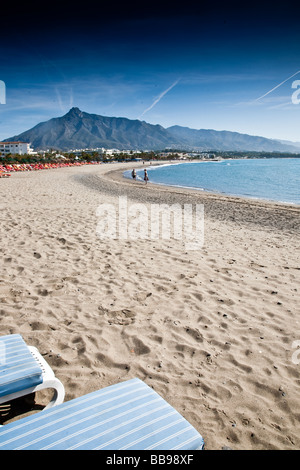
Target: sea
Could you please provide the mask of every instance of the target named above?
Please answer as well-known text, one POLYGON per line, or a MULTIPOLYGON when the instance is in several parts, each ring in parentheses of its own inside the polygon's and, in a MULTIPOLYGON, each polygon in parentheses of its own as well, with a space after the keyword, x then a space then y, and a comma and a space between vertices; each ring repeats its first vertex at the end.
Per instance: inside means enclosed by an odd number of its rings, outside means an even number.
MULTIPOLYGON (((207 161, 187 162, 157 165, 153 163, 147 167, 149 182, 183 188, 187 188, 233 196, 240 196, 253 199, 273 201, 291 204, 300 205, 300 158, 262 158, 258 159, 226 159, 218 161, 207 161)), ((144 168, 136 170, 137 178, 143 180, 144 168)), ((131 169, 124 173, 125 177, 131 178, 131 169)))

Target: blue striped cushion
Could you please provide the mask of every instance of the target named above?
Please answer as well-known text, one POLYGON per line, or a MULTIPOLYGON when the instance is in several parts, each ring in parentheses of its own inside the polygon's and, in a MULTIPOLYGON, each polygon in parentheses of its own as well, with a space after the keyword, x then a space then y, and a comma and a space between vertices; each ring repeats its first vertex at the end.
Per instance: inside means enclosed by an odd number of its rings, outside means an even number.
POLYGON ((177 411, 142 381, 138 379, 132 379, 125 382, 110 386, 14 422, 4 425, 0 430, 0 449, 30 449, 34 450, 49 449, 63 450, 68 449, 96 449, 117 450, 128 449, 132 450, 145 449, 165 450, 178 449, 182 450, 202 448, 203 440, 201 436, 177 411))
POLYGON ((40 384, 43 381, 41 368, 31 354, 21 335, 17 334, 8 335, 0 337, 0 397, 40 384))

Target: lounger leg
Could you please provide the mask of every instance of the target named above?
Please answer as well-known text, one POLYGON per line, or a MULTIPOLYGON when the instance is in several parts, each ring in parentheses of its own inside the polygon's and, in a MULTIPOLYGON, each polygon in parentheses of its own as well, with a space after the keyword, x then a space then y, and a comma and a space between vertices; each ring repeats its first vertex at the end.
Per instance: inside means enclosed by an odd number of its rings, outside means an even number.
POLYGON ((60 384, 56 384, 56 388, 54 389, 54 393, 52 398, 48 405, 44 408, 46 409, 50 408, 50 407, 58 405, 64 402, 64 398, 65 394, 64 388, 60 382, 58 383, 60 384))
POLYGON ((65 390, 63 384, 56 378, 52 379, 50 379, 45 381, 41 384, 35 387, 34 391, 44 390, 45 389, 52 388, 54 392, 53 393, 52 399, 50 401, 44 409, 47 409, 60 404, 63 403, 65 394, 65 390))
POLYGON ((53 388, 54 392, 53 396, 51 400, 45 409, 51 408, 53 406, 63 403, 64 399, 65 393, 64 387, 60 380, 55 377, 54 373, 49 365, 41 355, 35 347, 29 346, 31 353, 41 367, 43 372, 43 381, 40 385, 36 386, 34 391, 37 391, 48 388, 53 388))
POLYGON ((42 384, 23 390, 4 396, 6 397, 1 397, 0 403, 5 403, 18 398, 43 390, 51 388, 54 390, 52 398, 44 409, 52 408, 50 407, 61 404, 64 400, 65 392, 63 384, 55 377, 44 380, 42 384))

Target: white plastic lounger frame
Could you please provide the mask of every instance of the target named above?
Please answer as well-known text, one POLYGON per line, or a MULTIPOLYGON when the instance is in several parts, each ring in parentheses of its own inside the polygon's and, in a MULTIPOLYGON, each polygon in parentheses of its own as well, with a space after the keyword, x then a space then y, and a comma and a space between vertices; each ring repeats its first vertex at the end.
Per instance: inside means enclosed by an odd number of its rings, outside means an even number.
POLYGON ((64 386, 55 376, 54 372, 35 347, 26 345, 23 339, 20 335, 10 335, 0 337, 0 404, 5 403, 17 398, 45 389, 51 388, 54 392, 52 398, 45 408, 46 409, 59 404, 63 403, 65 394, 64 386))
POLYGON ((42 370, 42 377, 43 381, 41 384, 16 392, 10 394, 4 397, 0 397, 0 404, 41 390, 50 388, 54 390, 52 398, 48 404, 45 408, 46 409, 59 404, 63 403, 64 399, 65 393, 64 387, 60 380, 55 377, 54 372, 36 348, 32 346, 28 346, 31 353, 34 358, 40 366, 42 370))

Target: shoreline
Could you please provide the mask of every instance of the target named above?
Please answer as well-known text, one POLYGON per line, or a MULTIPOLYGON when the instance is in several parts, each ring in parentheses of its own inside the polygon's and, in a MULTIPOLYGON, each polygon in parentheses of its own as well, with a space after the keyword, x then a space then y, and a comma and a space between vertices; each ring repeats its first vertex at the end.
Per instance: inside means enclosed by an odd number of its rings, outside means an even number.
MULTIPOLYGON (((157 186, 161 186, 167 188, 173 188, 181 190, 195 191, 216 196, 233 198, 242 199, 255 202, 272 203, 282 205, 295 207, 300 209, 300 202, 279 201, 272 199, 267 199, 259 197, 252 196, 236 195, 228 193, 221 191, 215 191, 201 188, 171 184, 159 183, 154 183, 150 181, 150 184, 157 186)), ((174 161, 158 162, 151 162, 154 163, 147 166, 151 168, 162 166, 168 166, 195 163, 211 163, 213 160, 203 160, 183 161, 179 162, 175 160, 174 161)), ((220 161, 227 161, 225 158, 220 161)), ((234 159, 234 161, 240 160, 238 159, 234 159)), ((232 159, 228 159, 229 162, 232 159)), ((239 159, 244 161, 245 159, 239 159)), ((142 166, 146 167, 146 164, 142 166)), ((131 180, 125 177, 123 178, 131 180)), ((250 158, 246 160, 251 160, 250 158)))
MULTIPOLYGON (((134 181, 123 176, 123 172, 128 168, 129 163, 123 163, 121 168, 107 169, 99 174, 89 176, 77 177, 84 184, 95 189, 100 189, 108 195, 116 195, 120 196, 125 195, 131 199, 144 203, 159 203, 163 200, 164 203, 170 204, 178 203, 182 205, 190 203, 195 204, 203 204, 205 209, 205 214, 211 218, 226 221, 234 221, 237 223, 246 223, 250 225, 267 227, 274 230, 278 225, 283 230, 299 233, 300 225, 299 217, 300 211, 300 207, 291 204, 274 202, 275 201, 255 200, 244 197, 226 195, 187 188, 181 188, 164 185, 134 181), (276 223, 276 217, 278 217, 278 223, 276 223)), ((143 165, 141 162, 136 168, 146 168, 151 165, 143 165)))
MULTIPOLYGON (((242 196, 244 195, 233 195, 222 192, 213 191, 200 188, 184 186, 174 185, 170 185, 162 183, 155 183, 151 182, 147 183, 154 187, 161 187, 166 189, 171 188, 175 190, 191 191, 200 194, 210 195, 216 197, 223 197, 238 201, 243 201, 256 203, 272 204, 299 209, 300 209, 300 203, 292 203, 284 201, 278 201, 270 199, 242 196)), ((143 167, 149 167, 178 165, 183 164, 188 162, 181 162, 171 161, 168 163, 157 164, 151 165, 143 165, 143 167)), ((136 184, 137 182, 134 182, 129 178, 123 177, 124 169, 122 172, 122 179, 131 181, 132 183, 136 184)), ((206 161, 199 160, 201 163, 206 161)), ((143 182, 139 182, 138 183, 143 185, 143 182)), ((120 182, 121 180, 118 178, 120 182)))
MULTIPOLYGON (((152 387, 187 419, 204 437, 206 450, 219 450, 226 446, 236 450, 293 450, 300 447, 299 422, 300 390, 298 352, 294 345, 300 340, 299 299, 300 270, 299 235, 299 210, 291 207, 218 196, 146 185, 124 180, 121 172, 132 167, 128 163, 12 174, 11 178, 0 180, 0 204, 3 220, 0 227, 2 264, 0 280, 0 334, 20 333, 28 344, 36 346, 64 385, 66 392, 65 401, 130 378, 138 377, 152 387), (98 222, 97 209, 101 204, 118 204, 118 196, 125 196, 132 202, 151 203, 203 203, 205 212, 205 238, 203 247, 196 251, 188 251, 179 239, 100 239, 96 232, 98 222)), ((48 402, 40 391, 36 397, 37 406, 48 402)), ((3 420, 14 419, 7 413, 3 420)), ((39 412, 38 408, 27 413, 39 412)))

